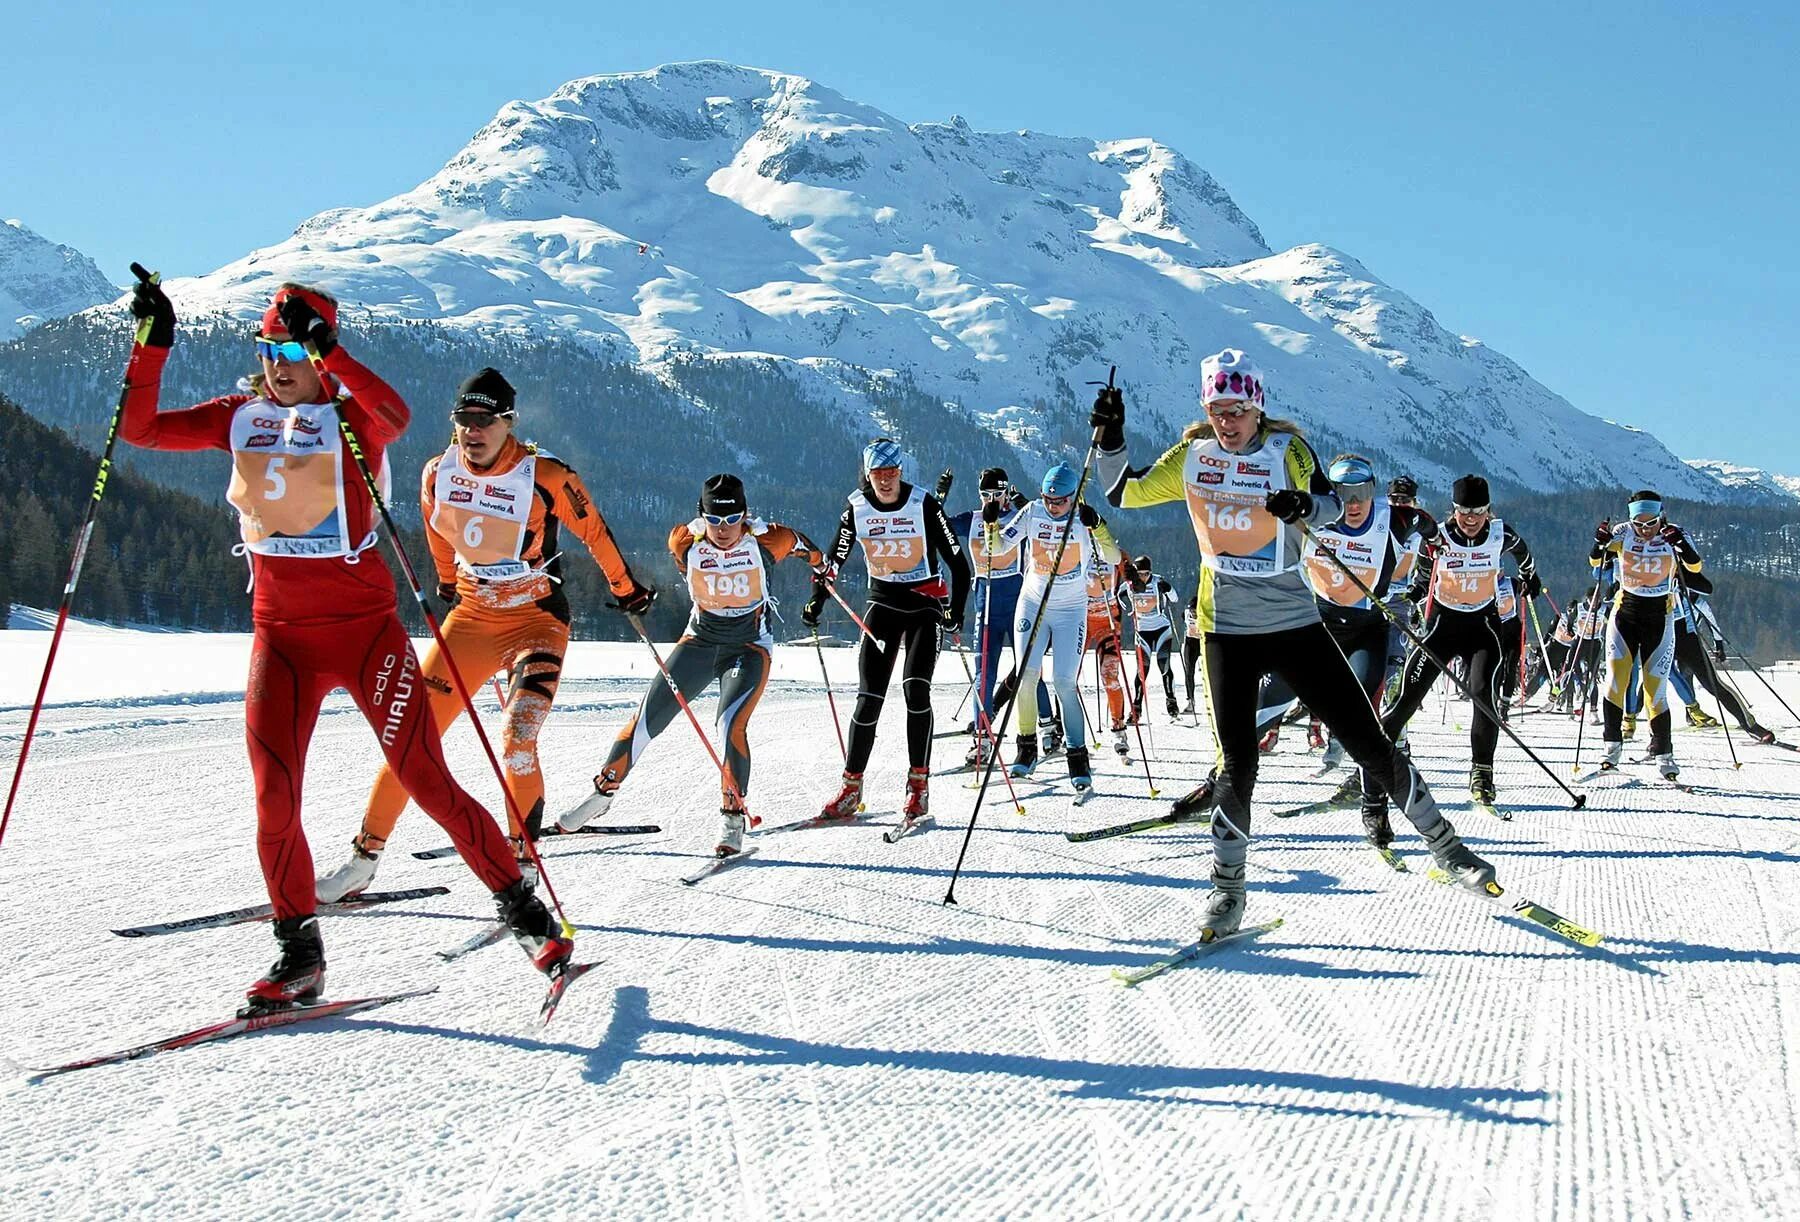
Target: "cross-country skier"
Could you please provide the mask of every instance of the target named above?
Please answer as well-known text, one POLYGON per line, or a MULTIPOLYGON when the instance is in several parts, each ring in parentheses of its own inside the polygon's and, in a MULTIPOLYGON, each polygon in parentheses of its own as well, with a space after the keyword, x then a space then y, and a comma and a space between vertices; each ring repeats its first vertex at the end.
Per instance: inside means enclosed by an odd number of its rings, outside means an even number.
POLYGON ((1175 696, 1171 660, 1174 632, 1172 613, 1180 610, 1180 601, 1173 587, 1166 579, 1155 573, 1151 557, 1140 554, 1125 570, 1127 580, 1118 597, 1121 612, 1129 612, 1136 645, 1138 681, 1133 710, 1134 717, 1141 717, 1146 695, 1152 660, 1160 673, 1165 694, 1166 711, 1171 720, 1179 716, 1180 709, 1175 696))
MULTIPOLYGON (((445 451, 424 464, 419 507, 438 577, 437 596, 451 608, 440 628, 459 672, 472 689, 500 670, 508 675, 499 749, 513 806, 525 825, 510 821, 510 837, 522 874, 530 881, 536 876, 523 838, 540 834, 545 788, 536 747, 556 693, 569 638, 570 607, 561 585, 560 527, 566 527, 586 544, 624 610, 640 615, 649 608, 656 592, 635 580, 581 476, 553 455, 515 436, 516 391, 499 371, 486 367, 462 382, 451 417, 454 439, 445 451)), ((383 848, 406 804, 407 792, 391 767, 382 766, 346 864, 317 881, 317 899, 330 902, 360 892, 372 883, 383 848)), ((439 732, 445 734, 465 709, 434 641, 421 659, 428 703, 439 732)))
POLYGON ((130 444, 160 450, 224 450, 233 460, 227 498, 236 510, 252 576, 253 635, 245 712, 258 822, 257 847, 273 912, 279 959, 248 991, 249 1012, 285 1008, 319 998, 327 965, 317 922, 313 859, 299 816, 306 752, 325 696, 341 685, 374 729, 385 757, 417 804, 448 833, 460 854, 495 898, 502 919, 538 968, 549 973, 567 962, 573 948, 522 877, 493 817, 455 782, 446 765, 416 657, 398 615, 392 578, 376 554, 376 510, 339 428, 340 419, 355 433, 371 470, 384 471, 384 450, 402 435, 411 413, 396 391, 347 353, 337 331, 337 302, 325 293, 293 283, 279 287, 253 339, 260 366, 248 393, 229 394, 182 410, 158 412, 161 373, 174 341, 176 314, 162 287, 144 281, 135 289, 131 309, 140 322, 130 359, 120 436, 130 444), (331 380, 326 383, 310 362, 306 344, 318 353, 331 380))
MULTIPOLYGON (((1757 721, 1746 698, 1721 668, 1725 661, 1724 639, 1708 602, 1715 586, 1705 573, 1677 573, 1686 597, 1677 600, 1675 628, 1676 637, 1675 656, 1676 665, 1686 671, 1689 683, 1703 687, 1750 736, 1763 743, 1775 742, 1775 733, 1757 721), (1713 639, 1710 653, 1705 641, 1708 635, 1713 639)), ((1699 727, 1715 726, 1720 723, 1691 702, 1687 711, 1690 724, 1699 727)))
POLYGON ((1622 759, 1625 700, 1634 661, 1641 665, 1644 701, 1650 715, 1650 755, 1664 779, 1673 780, 1680 774, 1673 753, 1667 679, 1676 649, 1672 610, 1677 599, 1677 572, 1698 573, 1704 562, 1679 525, 1667 520, 1661 496, 1652 489, 1634 491, 1628 504, 1629 520, 1616 525, 1604 521, 1597 527, 1589 561, 1596 569, 1616 557, 1620 582, 1606 630, 1607 685, 1603 700, 1603 769, 1615 769, 1622 759))
POLYGON ((961 632, 972 566, 937 499, 902 479, 903 450, 893 439, 882 437, 864 448, 862 485, 850 495, 822 573, 802 614, 803 623, 816 628, 829 594, 826 583, 835 581, 856 545, 861 547, 868 576, 869 600, 863 617, 868 630, 859 645, 859 691, 851 722, 842 788, 821 810, 823 820, 853 819, 862 803, 864 773, 873 748, 878 722, 898 655, 905 650, 901 687, 906 710, 909 767, 903 816, 910 821, 927 815, 933 717, 930 691, 942 631, 961 632))
MULTIPOLYGON (((1496 603, 1503 555, 1516 560, 1523 595, 1534 598, 1541 589, 1528 545, 1512 528, 1491 514, 1488 483, 1484 477, 1469 473, 1454 481, 1452 514, 1440 527, 1429 570, 1430 606, 1422 645, 1413 646, 1383 715, 1383 727, 1390 736, 1400 733, 1428 694, 1444 663, 1465 660, 1467 685, 1479 700, 1491 705, 1498 695, 1498 673, 1503 657, 1496 603)), ((1471 712, 1471 801, 1490 806, 1496 799, 1493 776, 1493 760, 1499 734, 1499 724, 1478 707, 1471 712)), ((1364 775, 1364 805, 1381 802, 1380 775, 1364 775)))
MULTIPOLYGON (((1026 576, 1014 622, 1015 635, 1022 644, 1019 715, 1014 776, 1029 775, 1037 761, 1035 689, 1048 651, 1055 651, 1053 682, 1065 710, 1075 710, 1066 726, 1066 762, 1071 783, 1079 795, 1093 787, 1084 716, 1080 716, 1079 678, 1086 647, 1088 581, 1096 554, 1118 555, 1116 545, 1099 516, 1090 506, 1074 501, 1081 475, 1074 466, 1061 461, 1044 473, 1040 496, 997 527, 998 545, 1022 547, 1026 576)), ((983 511, 989 522, 998 522, 998 506, 983 511)))
POLYGON ((1201 403, 1207 418, 1194 424, 1148 468, 1133 469, 1126 449, 1123 393, 1108 387, 1097 395, 1090 422, 1097 429, 1098 472, 1112 504, 1129 509, 1185 501, 1200 548, 1199 611, 1204 675, 1221 768, 1212 827, 1213 891, 1208 900, 1201 936, 1211 940, 1238 930, 1245 907, 1245 868, 1251 825, 1251 799, 1258 767, 1254 713, 1262 676, 1278 672, 1344 743, 1354 759, 1385 782, 1428 844, 1438 865, 1463 885, 1484 891, 1493 878, 1492 867, 1469 851, 1439 811, 1423 778, 1382 732, 1380 723, 1324 625, 1300 570, 1301 523, 1321 528, 1342 512, 1336 492, 1294 424, 1265 415, 1264 378, 1241 350, 1226 349, 1201 362, 1201 403))
POLYGON ((1093 558, 1087 585, 1087 638, 1096 660, 1100 686, 1104 691, 1113 749, 1123 758, 1130 754, 1126 733, 1121 632, 1116 602, 1123 585, 1121 557, 1115 546, 1110 552, 1102 546, 1093 558))
POLYGON ((1497 583, 1496 612, 1500 627, 1501 662, 1498 674, 1494 705, 1502 720, 1508 720, 1510 706, 1520 687, 1519 667, 1523 652, 1525 622, 1513 579, 1503 574, 1497 583))
MULTIPOLYGON (((971 605, 975 617, 976 691, 978 710, 977 732, 966 761, 969 765, 983 765, 996 746, 989 733, 981 732, 980 725, 994 726, 995 688, 1002 681, 1001 652, 1010 642, 1016 651, 1021 642, 1014 640, 1012 625, 1023 578, 1018 547, 1004 548, 990 557, 987 552, 980 509, 954 514, 949 519, 955 537, 966 541, 967 551, 975 576, 971 605)), ((981 508, 991 503, 999 504, 1003 516, 1008 516, 1024 505, 1004 468, 990 467, 980 472, 978 493, 981 508)), ((1040 680, 1038 695, 1040 708, 1048 708, 1048 691, 1040 680)))
POLYGON ((1391 578, 1387 606, 1396 613, 1396 622, 1389 623, 1388 652, 1383 681, 1384 687, 1391 687, 1405 661, 1409 641, 1399 622, 1419 623, 1415 579, 1417 565, 1427 541, 1436 537, 1437 523, 1417 502, 1419 485, 1412 475, 1403 473, 1389 481, 1386 500, 1390 508, 1413 510, 1420 519, 1419 528, 1409 538, 1406 552, 1400 559, 1391 578))
MULTIPOLYGON (((793 528, 751 517, 743 482, 732 473, 709 476, 702 488, 695 518, 674 527, 668 539, 669 552, 693 603, 687 628, 663 660, 683 700, 691 701, 715 681, 719 684, 718 724, 729 781, 721 777, 721 831, 716 850, 721 857, 740 852, 747 817, 739 798, 748 794, 751 769, 748 725, 769 679, 773 641, 769 625, 769 569, 787 559, 798 558, 820 572, 824 556, 808 538, 793 528)), ((558 818, 563 831, 575 831, 605 813, 631 770, 654 738, 664 731, 681 709, 660 673, 651 680, 637 712, 618 735, 588 797, 558 818)))
POLYGON ((1186 701, 1183 711, 1185 715, 1192 716, 1196 714, 1195 683, 1196 669, 1200 655, 1203 638, 1198 626, 1196 594, 1186 602, 1183 612, 1183 633, 1181 653, 1186 695, 1186 701))

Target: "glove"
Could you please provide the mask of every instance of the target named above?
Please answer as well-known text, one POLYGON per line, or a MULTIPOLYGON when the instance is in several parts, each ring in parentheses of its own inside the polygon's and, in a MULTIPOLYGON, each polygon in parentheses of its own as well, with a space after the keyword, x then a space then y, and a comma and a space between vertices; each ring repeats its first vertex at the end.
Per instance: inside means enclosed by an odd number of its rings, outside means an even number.
POLYGON ((954 482, 954 474, 952 470, 947 468, 940 475, 935 486, 934 493, 935 498, 942 504, 947 498, 954 482))
POLYGON ((981 518, 984 523, 993 524, 998 522, 1001 514, 1001 506, 999 500, 989 500, 983 502, 981 509, 981 518))
POLYGON ((1534 573, 1529 577, 1524 579, 1523 587, 1525 595, 1528 599, 1534 599, 1542 594, 1543 588, 1542 579, 1534 573))
POLYGON ((444 581, 437 584, 437 596, 443 604, 446 613, 456 607, 460 600, 460 594, 454 581, 444 581))
POLYGON ((655 601, 658 591, 654 588, 634 583, 633 589, 627 594, 619 597, 614 605, 628 614, 640 616, 647 612, 655 601))
POLYGON ((940 620, 945 632, 954 635, 960 634, 964 625, 964 613, 962 609, 945 603, 941 609, 940 620))
POLYGON ((1283 522, 1291 525, 1310 515, 1313 507, 1313 500, 1309 493, 1290 489, 1281 489, 1268 494, 1265 500, 1265 508, 1283 522))
POLYGON ((1100 451, 1113 452, 1123 449, 1125 445, 1124 433, 1125 409, 1121 389, 1103 386, 1097 393, 1090 415, 1090 427, 1098 431, 1100 451))
POLYGON ((1607 548, 1612 542, 1612 529, 1609 521, 1604 520, 1597 526, 1595 534, 1596 551, 1607 548))
POLYGON ((1687 540, 1685 534, 1680 526, 1674 523, 1665 523, 1660 532, 1661 538, 1677 550, 1686 551, 1691 550, 1691 545, 1687 540))
MULTIPOLYGON (((144 346, 167 349, 173 346, 176 316, 171 302, 159 284, 146 275, 139 278, 134 288, 130 306, 131 313, 140 323, 136 333, 136 342, 144 346)), ((134 270, 143 270, 134 263, 134 270)))
POLYGON ((1723 641, 1715 641, 1713 648, 1713 656, 1717 664, 1724 664, 1727 660, 1727 655, 1726 648, 1723 641))
POLYGON ((1077 516, 1082 525, 1091 529, 1099 524, 1101 520, 1097 512, 1084 501, 1077 506, 1077 516))
POLYGON ((815 629, 819 626, 825 602, 828 596, 826 589, 822 581, 815 580, 814 591, 812 596, 802 609, 801 616, 802 623, 809 628, 815 629))
POLYGON ((301 298, 290 295, 283 300, 278 309, 284 328, 293 339, 312 344, 321 357, 326 356, 338 346, 338 332, 323 317, 301 298))

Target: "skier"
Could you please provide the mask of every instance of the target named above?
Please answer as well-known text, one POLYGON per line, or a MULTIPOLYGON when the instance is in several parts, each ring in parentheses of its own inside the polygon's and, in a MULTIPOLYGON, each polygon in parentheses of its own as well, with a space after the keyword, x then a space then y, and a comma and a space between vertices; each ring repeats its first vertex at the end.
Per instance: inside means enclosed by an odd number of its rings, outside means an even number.
MULTIPOLYGON (((751 768, 748 725, 769 679, 773 641, 769 626, 769 569, 796 556, 820 572, 824 555, 796 529, 750 516, 744 484, 736 474, 722 473, 709 477, 701 488, 696 517, 672 528, 667 548, 693 602, 688 625, 663 662, 683 701, 691 701, 715 681, 719 684, 718 723, 728 777, 721 775, 721 829, 716 851, 721 858, 741 852, 747 816, 741 798, 748 794, 751 768)), ((565 832, 573 832, 606 813, 631 769, 680 711, 679 702, 660 673, 649 684, 636 713, 617 736, 589 795, 557 820, 565 832)))
MULTIPOLYGON (((972 509, 949 517, 954 536, 965 541, 975 576, 972 605, 976 618, 975 627, 977 730, 965 762, 971 766, 984 765, 997 744, 991 738, 1002 650, 1011 642, 1016 652, 1020 642, 1013 640, 1012 623, 1023 578, 1018 547, 988 556, 981 512, 972 509)), ((980 473, 978 490, 981 507, 997 502, 1004 517, 1024 505, 1004 468, 990 467, 980 473)), ((1048 708, 1048 692, 1041 680, 1038 689, 1040 708, 1048 708)))
MULTIPOLYGON (((642 615, 656 594, 634 579, 589 491, 573 468, 515 434, 516 390, 501 373, 490 366, 463 381, 452 412, 453 438, 447 450, 424 464, 419 508, 438 577, 437 595, 450 609, 440 628, 459 672, 472 689, 500 670, 508 675, 500 745, 512 807, 524 824, 509 819, 510 840, 522 874, 533 883, 536 874, 523 840, 539 836, 543 817, 544 787, 536 743, 557 691, 569 637, 570 607, 562 588, 559 527, 566 526, 581 539, 606 575, 610 589, 625 610, 642 615)), ((361 892, 373 881, 383 848, 406 804, 407 793, 391 766, 384 765, 375 782, 347 863, 318 881, 315 895, 323 903, 361 892)), ((421 661, 430 713, 441 735, 464 713, 461 698, 434 641, 421 661)))
MULTIPOLYGON (((1750 736, 1762 743, 1774 743, 1775 733, 1757 721, 1745 696, 1720 668, 1725 660, 1725 644, 1709 603, 1714 586, 1707 574, 1677 572, 1685 596, 1677 601, 1675 627, 1676 640, 1675 653, 1676 665, 1686 671, 1689 683, 1703 687, 1750 736), (1713 642, 1711 652, 1707 650, 1703 634, 1711 634, 1713 642)), ((1718 725, 1718 720, 1705 714, 1696 703, 1689 702, 1688 722, 1700 729, 1718 725)))
POLYGON ((1152 657, 1160 673, 1166 699, 1166 712, 1172 720, 1181 712, 1175 696, 1171 659, 1174 626, 1169 611, 1179 609, 1180 603, 1172 584, 1154 572, 1151 556, 1139 555, 1126 569, 1126 582, 1118 597, 1121 613, 1130 612, 1134 633, 1139 675, 1133 710, 1134 718, 1141 716, 1147 690, 1152 657))
POLYGON ((1202 644, 1202 636, 1198 627, 1196 595, 1191 597, 1184 606, 1183 617, 1184 629, 1181 654, 1185 684, 1186 702, 1183 711, 1185 715, 1192 716, 1196 715, 1195 688, 1195 675, 1202 644))
POLYGON ((859 691, 851 723, 841 790, 822 809, 820 819, 843 820, 854 818, 862 801, 864 772, 873 749, 877 726, 898 653, 906 653, 901 685, 906 712, 909 763, 903 817, 909 821, 926 817, 933 717, 930 690, 942 630, 960 633, 972 566, 937 499, 902 479, 903 451, 896 441, 882 436, 864 448, 862 485, 849 496, 835 538, 801 619, 809 627, 817 627, 832 584, 858 543, 862 547, 870 595, 864 617, 868 629, 858 648, 859 691), (949 573, 948 588, 939 572, 949 573))
POLYGON ((1418 563, 1427 541, 1436 538, 1437 522, 1417 503, 1418 483, 1412 475, 1404 473, 1390 480, 1386 499, 1389 507, 1414 511, 1420 519, 1419 528, 1408 537, 1408 545, 1391 576, 1387 604, 1396 614, 1396 621, 1389 624, 1387 656, 1383 681, 1384 688, 1391 689, 1404 662, 1410 642, 1399 622, 1419 624, 1416 588, 1414 578, 1418 563))
POLYGON ((1494 705, 1502 720, 1508 720, 1511 705, 1520 687, 1520 662, 1523 655, 1524 618, 1520 615, 1520 604, 1512 579, 1504 574, 1497 581, 1496 604, 1501 652, 1494 705))
MULTIPOLYGON (((1520 582, 1526 598, 1541 592, 1529 546, 1512 528, 1491 514, 1487 480, 1469 473, 1454 481, 1452 515, 1439 529, 1429 574, 1431 604, 1422 644, 1412 647, 1381 721, 1390 737, 1403 730, 1430 690, 1444 664, 1461 658, 1466 664, 1465 683, 1479 700, 1491 706, 1498 693, 1498 673, 1503 658, 1496 604, 1503 555, 1511 555, 1517 563, 1520 582)), ((1478 706, 1471 712, 1471 801, 1489 807, 1496 801, 1492 764, 1499 734, 1498 724, 1478 706)), ((1363 784, 1365 807, 1383 805, 1379 776, 1365 772, 1363 784)))
POLYGON ((1252 795, 1258 766, 1254 713, 1260 680, 1269 671, 1280 673, 1371 774, 1383 778, 1442 868, 1462 885, 1484 892, 1495 876, 1492 867, 1469 851, 1439 811, 1422 776, 1389 740, 1320 618, 1317 604, 1299 571, 1300 524, 1323 527, 1342 512, 1337 494, 1295 425, 1266 415, 1264 379, 1242 351, 1226 348, 1201 364, 1201 403, 1207 418, 1194 424, 1148 468, 1133 469, 1126 449, 1123 393, 1109 386, 1098 393, 1090 421, 1097 431, 1098 471, 1112 505, 1133 509, 1175 501, 1186 502, 1201 554, 1197 609, 1209 706, 1221 767, 1211 828, 1213 890, 1208 899, 1202 937, 1211 940, 1237 932, 1243 916, 1252 795))
POLYGON ((1129 744, 1126 733, 1121 635, 1115 602, 1123 586, 1121 558, 1116 546, 1110 552, 1104 546, 1095 554, 1087 583, 1087 612, 1086 635, 1096 660, 1100 686, 1104 689, 1113 748, 1121 758, 1129 757, 1129 744))
POLYGON ((1644 701, 1650 716, 1650 754, 1662 777, 1673 782, 1680 772, 1674 758, 1666 682, 1675 651, 1673 608, 1677 598, 1677 571, 1698 574, 1704 562, 1679 525, 1667 520, 1659 493, 1645 488, 1633 493, 1628 505, 1629 521, 1614 525, 1604 520, 1596 529, 1589 561, 1596 569, 1616 557, 1620 583, 1606 629, 1607 685, 1602 704, 1604 746, 1601 768, 1616 769, 1622 758, 1626 692, 1635 660, 1641 666, 1644 701))
MULTIPOLYGON (((1118 557, 1117 546, 1098 514, 1088 505, 1074 501, 1081 474, 1067 462, 1059 462, 1044 473, 1040 499, 1029 503, 996 529, 999 544, 1023 548, 1026 576, 1013 627, 1019 640, 1030 644, 1021 658, 1020 703, 1013 776, 1029 776, 1038 761, 1035 689, 1047 651, 1055 650, 1053 682, 1065 709, 1080 710, 1079 676, 1086 645, 1089 579, 1097 553, 1118 557)), ((1072 716, 1067 724, 1066 766, 1078 798, 1093 788, 1084 716, 1072 716)), ((998 505, 983 509, 990 522, 998 520, 998 505)))
POLYGON ((307 1004, 321 997, 326 961, 316 916, 313 861, 301 821, 301 786, 308 745, 325 695, 342 685, 377 734, 384 756, 414 799, 449 835, 465 861, 495 897, 501 919, 540 971, 560 972, 574 950, 518 870, 493 817, 455 782, 446 765, 416 659, 397 612, 394 584, 386 567, 367 553, 376 545, 376 511, 338 424, 353 430, 371 470, 385 472, 384 452, 404 431, 411 414, 397 392, 347 353, 337 331, 337 301, 321 291, 289 282, 277 290, 253 339, 260 366, 247 393, 229 394, 185 409, 159 412, 160 380, 175 337, 175 310, 161 286, 141 281, 130 306, 140 322, 128 364, 120 436, 129 444, 160 450, 225 450, 233 459, 227 499, 237 511, 252 578, 253 633, 245 712, 258 822, 257 847, 273 912, 279 959, 247 992, 249 1014, 307 1004), (330 383, 311 365, 308 346, 322 358, 330 383))

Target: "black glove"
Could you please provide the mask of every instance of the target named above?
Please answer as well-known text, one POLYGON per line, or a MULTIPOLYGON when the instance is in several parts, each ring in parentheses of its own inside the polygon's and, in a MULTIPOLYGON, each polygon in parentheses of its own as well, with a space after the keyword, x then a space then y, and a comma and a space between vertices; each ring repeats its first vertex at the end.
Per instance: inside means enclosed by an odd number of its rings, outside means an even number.
POLYGON ((133 271, 141 274, 134 288, 130 306, 131 313, 140 323, 136 333, 136 342, 145 346, 167 349, 173 346, 176 317, 172 304, 161 286, 138 265, 133 263, 133 271))
POLYGON ((1597 527, 1595 533, 1595 548, 1596 554, 1610 545, 1612 541, 1612 529, 1609 521, 1603 520, 1597 527))
POLYGON ((326 356, 338 346, 338 332, 313 307, 298 296, 288 295, 280 304, 278 311, 284 327, 292 339, 303 342, 310 342, 321 357, 326 356))
POLYGON ((1529 599, 1534 599, 1543 593, 1543 583, 1539 576, 1534 573, 1532 575, 1524 579, 1524 587, 1525 596, 1529 599))
POLYGON ((460 600, 460 595, 455 581, 441 581, 437 587, 437 594, 444 607, 446 613, 456 607, 460 600))
POLYGON ((658 593, 655 588, 634 583, 633 589, 627 594, 619 597, 614 605, 628 614, 641 616, 648 611, 654 602, 658 593))
POLYGON ((1310 515, 1313 507, 1313 500, 1309 493, 1291 489, 1281 489, 1268 494, 1265 499, 1265 508, 1284 523, 1293 524, 1310 515))
POLYGON ((1665 523, 1661 529, 1661 538, 1685 556, 1693 553, 1694 549, 1680 526, 1674 523, 1665 523))
POLYGON ((814 582, 814 592, 803 608, 801 614, 802 623, 809 628, 815 629, 819 626, 825 602, 828 597, 828 593, 822 581, 814 582))
POLYGON ((998 522, 1001 515, 1001 506, 998 499, 990 499, 983 502, 981 508, 981 518, 984 523, 993 524, 998 522))
POLYGON ((952 487, 954 479, 954 474, 952 470, 947 468, 940 475, 935 486, 934 493, 935 498, 941 503, 946 500, 952 487))
POLYGON ((960 608, 946 603, 941 607, 940 620, 945 632, 954 635, 960 634, 964 624, 964 611, 960 608))
POLYGON ((1100 451, 1113 452, 1123 449, 1125 445, 1124 433, 1125 409, 1121 390, 1116 387, 1103 387, 1097 392, 1090 416, 1090 427, 1098 431, 1100 451))
POLYGON ((1726 648, 1722 640, 1715 640, 1713 647, 1713 656, 1717 664, 1724 664, 1727 660, 1727 655, 1726 648))
POLYGON ((1095 510, 1084 501, 1077 506, 1077 516, 1082 525, 1091 529, 1099 524, 1101 520, 1096 510, 1095 510))

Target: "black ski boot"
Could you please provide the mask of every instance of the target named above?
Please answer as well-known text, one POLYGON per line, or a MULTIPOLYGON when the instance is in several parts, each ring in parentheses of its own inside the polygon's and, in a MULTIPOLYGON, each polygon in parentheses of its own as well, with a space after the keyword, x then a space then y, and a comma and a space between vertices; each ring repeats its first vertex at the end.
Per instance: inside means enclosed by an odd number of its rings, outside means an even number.
POLYGON ((1209 775, 1195 788, 1171 804, 1170 815, 1179 818, 1192 818, 1212 809, 1217 803, 1215 778, 1209 775))
POLYGON ((494 894, 499 917, 531 959, 534 967, 548 974, 569 960, 573 951, 573 939, 562 936, 548 910, 525 881, 521 880, 494 894))
POLYGON ((1362 804, 1361 816, 1366 838, 1370 844, 1379 849, 1386 849, 1393 843, 1394 835, 1389 819, 1389 807, 1385 798, 1367 800, 1362 804))
POLYGON ((277 919, 273 928, 281 953, 270 970, 247 990, 247 1004, 238 1011, 241 1018, 318 1002, 321 994, 326 966, 323 945, 315 915, 277 919))
POLYGON ((1493 775, 1492 765, 1474 765, 1471 770, 1470 779, 1470 800, 1479 805, 1493 805, 1497 797, 1493 775))
POLYGON ((1039 730, 1042 741, 1042 753, 1047 757, 1064 751, 1065 737, 1063 726, 1058 718, 1044 718, 1040 724, 1039 730))
POLYGON ((1034 769, 1039 757, 1037 736, 1034 734, 1029 736, 1021 735, 1016 738, 1015 760, 1009 771, 1016 778, 1028 777, 1034 769))

